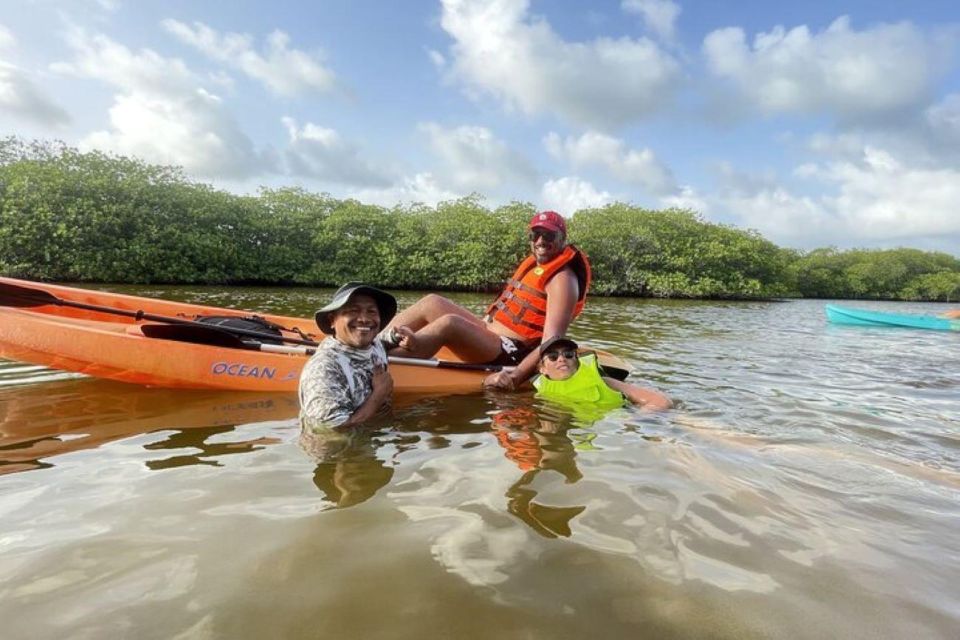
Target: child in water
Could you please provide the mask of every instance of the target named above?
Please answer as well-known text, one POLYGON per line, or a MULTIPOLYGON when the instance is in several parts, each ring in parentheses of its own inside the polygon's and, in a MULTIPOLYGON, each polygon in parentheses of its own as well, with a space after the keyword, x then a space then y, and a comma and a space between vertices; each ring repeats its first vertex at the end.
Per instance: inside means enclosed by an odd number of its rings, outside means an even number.
POLYGON ((671 399, 659 391, 630 384, 601 375, 596 355, 592 353, 578 354, 578 344, 571 339, 561 336, 554 336, 540 346, 539 375, 533 381, 538 397, 563 403, 586 404, 602 409, 610 409, 622 406, 628 402, 650 411, 666 410, 672 407, 671 399))

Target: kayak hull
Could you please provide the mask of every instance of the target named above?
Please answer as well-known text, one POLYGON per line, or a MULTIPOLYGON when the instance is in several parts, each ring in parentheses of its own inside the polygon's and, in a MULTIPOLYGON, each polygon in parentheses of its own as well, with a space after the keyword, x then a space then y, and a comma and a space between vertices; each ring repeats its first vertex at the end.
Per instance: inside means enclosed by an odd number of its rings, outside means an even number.
POLYGON ((960 331, 960 321, 935 316, 912 314, 901 314, 849 308, 833 305, 827 305, 825 311, 829 321, 836 324, 863 326, 873 326, 900 327, 930 330, 953 331, 960 331))
MULTIPOLYGON (((268 392, 289 392, 298 389, 300 372, 309 357, 300 354, 278 353, 145 337, 142 327, 153 323, 102 311, 81 309, 52 303, 54 299, 132 312, 191 320, 199 316, 249 316, 254 312, 163 300, 0 277, 0 284, 49 294, 44 304, 18 304, 12 299, 6 299, 9 306, 0 305, 0 357, 100 378, 153 387, 268 392)), ((412 394, 478 391, 489 371, 425 366, 429 360, 421 364, 390 364, 395 392, 412 394)), ((258 313, 261 317, 280 326, 300 331, 286 331, 284 337, 320 341, 326 338, 311 319, 258 313)), ((612 376, 626 376, 629 369, 625 362, 607 353, 599 353, 601 363, 609 367, 612 376)), ((445 347, 436 356, 444 362, 462 362, 445 347)))
MULTIPOLYGON (((272 392, 297 390, 300 372, 308 359, 304 355, 271 353, 149 338, 141 330, 142 322, 117 315, 50 304, 18 308, 0 306, 0 357, 101 378, 154 387, 272 392)), ((161 300, 4 278, 0 282, 46 292, 63 300, 159 315, 190 318, 200 315, 249 315, 253 312, 161 300)), ((390 365, 395 391, 417 393, 462 391, 479 389, 486 372, 403 365, 390 365)), ((311 319, 265 314, 259 315, 284 327, 299 327, 314 341, 325 339, 311 319)), ((457 360, 444 350, 440 356, 447 360, 457 360)), ((299 334, 290 332, 289 337, 300 338, 299 334)))

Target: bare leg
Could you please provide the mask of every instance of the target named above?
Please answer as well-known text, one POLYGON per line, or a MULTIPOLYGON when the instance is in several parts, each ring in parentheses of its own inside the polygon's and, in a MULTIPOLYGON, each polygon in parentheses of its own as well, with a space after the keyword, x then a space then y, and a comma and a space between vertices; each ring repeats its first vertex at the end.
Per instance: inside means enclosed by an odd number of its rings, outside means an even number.
POLYGON ((428 294, 406 309, 399 312, 388 325, 389 327, 406 326, 415 332, 444 316, 451 315, 459 316, 477 325, 485 330, 483 323, 480 319, 447 298, 434 294, 428 294))
POLYGON ((458 357, 467 362, 489 362, 500 354, 501 347, 500 336, 488 330, 483 321, 447 298, 434 294, 428 294, 406 309, 397 314, 390 323, 388 327, 405 326, 415 332, 414 346, 410 348, 396 348, 389 353, 394 356, 424 358, 434 356, 444 345, 458 357))

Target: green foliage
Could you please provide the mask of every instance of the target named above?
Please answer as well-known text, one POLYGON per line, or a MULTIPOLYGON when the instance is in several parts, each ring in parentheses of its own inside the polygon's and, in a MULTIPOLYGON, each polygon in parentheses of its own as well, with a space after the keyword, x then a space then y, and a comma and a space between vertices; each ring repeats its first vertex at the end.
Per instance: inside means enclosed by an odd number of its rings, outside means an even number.
MULTIPOLYGON (((294 188, 262 189, 254 196, 237 196, 187 179, 180 170, 98 152, 82 153, 59 142, 24 142, 10 137, 0 141, 0 274, 43 280, 149 283, 246 283, 336 286, 348 280, 362 280, 393 288, 496 291, 529 250, 525 226, 535 210, 531 203, 513 202, 490 211, 477 194, 429 207, 419 204, 389 209, 294 188)), ((594 269, 594 294, 670 297, 765 298, 778 296, 899 298, 954 301, 960 298, 960 261, 947 254, 904 249, 882 251, 819 249, 803 254, 777 247, 755 232, 707 222, 691 211, 672 209, 657 212, 617 202, 599 209, 578 211, 569 221, 569 238, 589 255, 594 269)))
POLYGON ((616 202, 601 209, 579 211, 570 223, 570 235, 589 256, 594 267, 596 293, 612 295, 642 295, 660 297, 725 297, 748 298, 782 295, 789 291, 786 282, 788 254, 754 232, 704 222, 694 212, 683 210, 650 211, 616 202))
POLYGON ((816 249, 795 260, 790 267, 799 293, 805 297, 850 299, 854 298, 930 300, 950 301, 958 299, 957 281, 960 277, 960 261, 946 253, 920 251, 915 249, 869 250, 858 249, 840 252, 834 248, 816 249))

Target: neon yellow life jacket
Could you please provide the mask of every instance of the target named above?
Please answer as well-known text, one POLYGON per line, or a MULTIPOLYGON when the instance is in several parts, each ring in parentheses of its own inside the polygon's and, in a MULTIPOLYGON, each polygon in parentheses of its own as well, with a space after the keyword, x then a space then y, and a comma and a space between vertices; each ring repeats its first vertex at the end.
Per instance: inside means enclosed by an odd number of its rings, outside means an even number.
POLYGON ((564 380, 551 380, 542 374, 532 381, 538 397, 574 406, 584 406, 588 405, 592 408, 609 409, 623 406, 625 401, 621 393, 609 387, 601 376, 596 354, 583 354, 579 359, 579 367, 573 375, 564 380))

